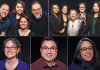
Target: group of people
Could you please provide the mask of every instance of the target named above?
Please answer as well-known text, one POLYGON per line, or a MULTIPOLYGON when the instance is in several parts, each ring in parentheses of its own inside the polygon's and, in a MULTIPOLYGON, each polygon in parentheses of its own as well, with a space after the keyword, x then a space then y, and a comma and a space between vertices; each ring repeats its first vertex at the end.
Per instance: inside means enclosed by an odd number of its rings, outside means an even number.
POLYGON ((83 2, 79 4, 79 9, 80 13, 78 13, 75 9, 71 9, 70 12, 67 5, 63 5, 62 10, 61 8, 61 12, 58 5, 57 4, 53 4, 51 7, 51 15, 49 19, 49 35, 52 36, 64 36, 62 35, 69 36, 100 36, 100 30, 99 32, 100 26, 100 1, 95 1, 93 4, 92 14, 89 14, 85 12, 86 8, 86 4, 83 2))
POLYGON ((27 15, 25 14, 26 10, 26 8, 25 4, 22 0, 18 0, 14 5, 14 6, 13 10, 9 12, 9 5, 6 3, 2 4, 0 8, 0 36, 29 36, 48 35, 48 14, 46 12, 42 11, 42 7, 40 3, 38 1, 34 1, 31 6, 31 14, 27 15))

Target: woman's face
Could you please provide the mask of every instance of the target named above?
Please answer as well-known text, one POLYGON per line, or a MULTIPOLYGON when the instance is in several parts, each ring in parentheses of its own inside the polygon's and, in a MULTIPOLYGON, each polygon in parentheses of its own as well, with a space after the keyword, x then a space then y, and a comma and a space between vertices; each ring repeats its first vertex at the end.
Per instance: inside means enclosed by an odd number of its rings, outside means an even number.
POLYGON ((57 14, 59 12, 59 8, 58 5, 53 5, 53 12, 57 14))
POLYGON ((96 2, 93 6, 93 9, 95 13, 99 12, 99 7, 97 3, 96 2))
POLYGON ((23 10, 23 6, 19 3, 17 3, 16 8, 17 15, 18 14, 22 14, 23 10))
POLYGON ((63 6, 62 11, 63 14, 67 14, 67 6, 63 6))
POLYGON ((9 42, 8 40, 5 46, 4 52, 7 58, 10 59, 15 58, 20 49, 18 48, 17 47, 10 39, 9 42))
POLYGON ((22 17, 20 20, 20 28, 22 29, 26 29, 28 25, 28 22, 26 18, 22 17))
POLYGON ((93 51, 92 44, 88 41, 83 41, 82 45, 81 43, 81 48, 79 49, 81 49, 80 53, 82 58, 86 61, 91 61, 93 57, 93 51))
POLYGON ((76 14, 76 10, 75 12, 74 10, 70 12, 70 16, 71 20, 75 20, 77 16, 76 14))

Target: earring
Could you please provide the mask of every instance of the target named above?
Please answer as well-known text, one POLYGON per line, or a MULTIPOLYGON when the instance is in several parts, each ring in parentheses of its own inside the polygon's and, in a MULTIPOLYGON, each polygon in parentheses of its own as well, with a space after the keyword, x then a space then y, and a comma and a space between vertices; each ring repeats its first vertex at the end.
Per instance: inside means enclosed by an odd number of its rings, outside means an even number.
POLYGON ((18 52, 17 55, 18 57, 18 52))

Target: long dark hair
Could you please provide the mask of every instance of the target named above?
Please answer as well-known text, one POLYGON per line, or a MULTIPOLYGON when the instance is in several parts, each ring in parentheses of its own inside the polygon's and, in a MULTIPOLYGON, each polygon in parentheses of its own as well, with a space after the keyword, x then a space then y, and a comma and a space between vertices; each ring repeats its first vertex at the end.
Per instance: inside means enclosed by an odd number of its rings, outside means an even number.
MULTIPOLYGON (((97 3, 99 8, 98 16, 97 21, 98 22, 100 22, 100 1, 96 1, 93 3, 93 7, 95 3, 97 3)), ((95 13, 93 9, 92 10, 92 14, 94 17, 94 13, 95 13)))
POLYGON ((78 43, 76 49, 73 62, 77 65, 83 68, 84 69, 86 69, 85 63, 84 65, 83 62, 81 60, 80 49, 81 45, 83 42, 84 41, 88 41, 92 44, 93 52, 93 66, 94 70, 98 69, 99 65, 98 54, 95 46, 93 42, 93 41, 88 38, 82 38, 78 43))
POLYGON ((67 8, 67 13, 66 14, 70 13, 69 12, 69 9, 68 5, 64 4, 61 9, 61 13, 62 15, 62 10, 65 5, 67 8))
MULTIPOLYGON (((57 19, 55 15, 54 16, 55 13, 53 11, 53 6, 56 5, 59 7, 58 4, 53 4, 51 7, 51 15, 55 17, 53 18, 56 18, 57 19)), ((58 10, 60 11, 56 14, 60 21, 61 21, 60 10, 58 10)))

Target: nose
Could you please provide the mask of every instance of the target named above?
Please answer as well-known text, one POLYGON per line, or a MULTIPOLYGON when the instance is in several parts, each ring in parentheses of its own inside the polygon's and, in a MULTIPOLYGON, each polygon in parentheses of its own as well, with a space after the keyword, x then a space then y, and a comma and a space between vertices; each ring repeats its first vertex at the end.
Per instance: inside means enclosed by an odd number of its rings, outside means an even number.
POLYGON ((8 50, 9 51, 12 49, 9 47, 8 50))
POLYGON ((51 49, 49 47, 48 52, 49 53, 51 53, 51 49))
POLYGON ((89 53, 90 52, 88 48, 86 52, 89 53))

